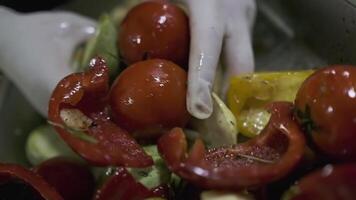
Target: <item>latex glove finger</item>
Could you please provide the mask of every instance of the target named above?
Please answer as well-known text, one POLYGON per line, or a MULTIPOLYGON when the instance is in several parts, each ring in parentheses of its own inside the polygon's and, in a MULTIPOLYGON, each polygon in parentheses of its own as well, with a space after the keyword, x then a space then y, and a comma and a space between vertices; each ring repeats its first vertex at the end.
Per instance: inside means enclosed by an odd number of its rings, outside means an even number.
POLYGON ((0 66, 5 75, 10 78, 30 102, 43 116, 47 117, 47 108, 50 95, 52 91, 60 79, 72 72, 70 67, 70 63, 74 49, 79 44, 90 37, 95 31, 95 23, 90 19, 66 12, 51 13, 45 12, 24 15, 13 12, 9 12, 7 8, 0 7, 0 27, 8 27, 5 29, 1 29, 0 36, 0 66))
POLYGON ((207 118, 211 115, 213 106, 211 94, 212 86, 215 77, 215 73, 218 62, 222 44, 224 32, 224 26, 221 22, 223 16, 219 9, 220 8, 219 1, 213 0, 186 0, 186 2, 190 16, 191 38, 189 64, 188 82, 187 101, 187 110, 195 117, 201 119, 207 118))
POLYGON ((256 8, 255 1, 251 0, 225 0, 224 8, 226 15, 226 29, 224 45, 223 53, 224 51, 225 64, 227 67, 227 71, 225 75, 225 83, 223 86, 223 95, 226 91, 231 77, 239 74, 251 72, 254 70, 254 60, 252 44, 251 38, 252 32, 252 28, 254 23, 256 12, 256 8))

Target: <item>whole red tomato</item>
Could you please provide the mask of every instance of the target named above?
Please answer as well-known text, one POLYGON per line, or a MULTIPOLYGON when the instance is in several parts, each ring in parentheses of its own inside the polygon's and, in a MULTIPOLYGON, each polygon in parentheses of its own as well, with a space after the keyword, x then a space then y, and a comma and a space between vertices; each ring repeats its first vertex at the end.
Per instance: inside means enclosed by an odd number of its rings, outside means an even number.
POLYGON ((189 44, 190 39, 188 18, 182 9, 166 1, 148 1, 138 5, 129 11, 129 12, 123 21, 120 28, 118 43, 121 55, 127 64, 131 64, 135 62, 149 58, 158 58, 170 60, 182 66, 186 65, 188 60, 189 44))
POLYGON ((127 131, 118 126, 110 120, 107 97, 109 93, 109 69, 104 60, 99 57, 95 57, 92 61, 88 69, 84 72, 70 74, 64 78, 58 83, 51 96, 48 108, 48 120, 53 126, 56 131, 69 146, 82 157, 94 165, 101 166, 116 166, 139 167, 147 167, 153 164, 151 156, 147 155, 143 149, 127 131), (81 112, 92 121, 91 125, 85 127, 79 134, 85 137, 78 137, 73 135, 73 131, 68 129, 64 121, 69 120, 63 118, 61 113, 65 109, 69 109, 69 112, 81 112))
POLYGON ((311 173, 301 179, 295 187, 286 194, 290 197, 284 199, 297 200, 314 200, 318 199, 323 200, 351 200, 355 199, 356 193, 356 178, 355 180, 356 172, 356 163, 348 163, 350 164, 336 165, 327 165, 321 169, 311 173))
POLYGON ((308 136, 316 146, 321 151, 333 159, 352 160, 356 160, 356 67, 350 66, 343 66, 333 66, 321 69, 312 74, 302 85, 297 94, 295 102, 297 110, 297 117, 305 129, 308 136))
POLYGON ((157 136, 164 130, 177 126, 184 126, 189 117, 186 107, 186 82, 187 76, 185 71, 177 65, 170 61, 158 59, 153 59, 135 63, 124 70, 117 78, 112 86, 110 93, 110 104, 112 109, 114 121, 124 128, 132 132, 136 137, 145 138, 157 136))

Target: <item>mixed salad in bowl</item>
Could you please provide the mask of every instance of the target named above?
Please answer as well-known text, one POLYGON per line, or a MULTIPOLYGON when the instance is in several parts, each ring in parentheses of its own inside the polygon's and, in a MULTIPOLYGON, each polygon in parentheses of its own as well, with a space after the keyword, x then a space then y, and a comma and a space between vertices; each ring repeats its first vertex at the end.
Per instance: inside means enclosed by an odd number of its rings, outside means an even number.
POLYGON ((219 84, 213 95, 213 114, 205 120, 192 118, 186 109, 187 69, 190 40, 188 18, 183 9, 175 4, 162 1, 147 1, 135 6, 124 15, 120 12, 102 15, 95 36, 78 49, 73 58, 77 72, 64 77, 56 86, 49 101, 47 123, 30 132, 26 145, 26 154, 33 167, 27 168, 14 164, 0 163, 0 194, 7 199, 13 199, 14 195, 21 199, 69 200, 88 199, 104 200, 115 199, 235 199, 353 199, 355 195, 356 157, 356 68, 348 65, 327 66, 313 70, 281 72, 262 72, 232 77, 226 96, 219 96, 219 84), (21 187, 22 194, 13 192, 21 187))

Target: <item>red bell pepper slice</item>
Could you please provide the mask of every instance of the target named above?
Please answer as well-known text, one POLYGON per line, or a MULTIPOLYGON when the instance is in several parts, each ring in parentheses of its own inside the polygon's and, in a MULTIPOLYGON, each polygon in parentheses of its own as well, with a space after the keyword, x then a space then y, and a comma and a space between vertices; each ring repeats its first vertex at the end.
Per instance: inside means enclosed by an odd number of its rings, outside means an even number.
POLYGON ((42 198, 46 200, 63 200, 63 199, 56 190, 47 183, 42 177, 35 173, 18 165, 12 164, 6 164, 0 163, 0 183, 3 183, 8 181, 13 178, 18 179, 31 186, 35 189, 42 198))
POLYGON ((152 158, 146 154, 139 144, 125 131, 112 122, 108 113, 107 97, 109 89, 109 71, 103 59, 99 58, 94 58, 88 71, 81 73, 75 73, 66 77, 59 82, 53 92, 49 104, 49 111, 48 113, 49 121, 60 135, 71 148, 88 161, 93 164, 101 166, 118 166, 141 167, 146 167, 153 164, 152 158), (90 138, 92 142, 79 137, 75 137, 65 126, 65 124, 60 114, 63 108, 78 109, 92 120, 92 124, 81 133, 90 138))
POLYGON ((147 188, 143 185, 135 180, 134 178, 125 168, 119 167, 116 171, 114 175, 108 179, 100 189, 99 189, 94 197, 95 200, 116 200, 120 199, 131 200, 141 200, 146 198, 155 197, 166 197, 167 192, 168 188, 163 187, 165 186, 160 186, 151 190, 147 188))
POLYGON ((302 132, 293 117, 293 105, 285 102, 278 102, 270 105, 268 109, 271 114, 270 121, 260 135, 255 138, 243 143, 228 147, 223 147, 207 150, 201 140, 196 140, 188 155, 187 150, 187 144, 185 136, 182 129, 176 128, 161 137, 158 143, 158 149, 169 168, 175 173, 190 182, 203 188, 222 189, 239 189, 258 186, 280 179, 292 170, 298 163, 302 157, 305 145, 305 140, 302 132))

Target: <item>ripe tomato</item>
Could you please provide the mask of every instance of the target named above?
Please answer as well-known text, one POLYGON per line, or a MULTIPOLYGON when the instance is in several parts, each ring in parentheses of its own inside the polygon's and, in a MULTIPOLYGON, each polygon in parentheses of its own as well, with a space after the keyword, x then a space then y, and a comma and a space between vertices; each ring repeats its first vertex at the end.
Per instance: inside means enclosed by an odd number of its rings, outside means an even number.
POLYGON ((121 55, 123 56, 125 63, 130 64, 148 58, 158 58, 170 60, 181 66, 185 66, 188 60, 189 44, 190 39, 188 18, 184 12, 178 7, 165 1, 148 1, 138 5, 131 10, 129 12, 123 21, 120 28, 118 43, 121 55))
POLYGON ((79 200, 77 199, 87 200, 91 199, 94 191, 95 183, 94 177, 88 167, 82 164, 72 160, 60 157, 56 157, 58 158, 53 158, 42 163, 34 169, 35 171, 49 183, 53 187, 58 191, 65 200, 79 200))
POLYGON ((110 120, 108 109, 107 97, 109 93, 109 69, 102 58, 97 57, 92 60, 88 70, 84 72, 71 74, 64 78, 58 83, 51 96, 48 111, 48 119, 62 139, 76 152, 82 157, 92 164, 100 166, 116 166, 139 167, 147 167, 153 164, 151 156, 147 155, 141 146, 127 132, 110 120), (80 131, 74 132, 70 129, 79 129, 80 131), (63 111, 68 114, 63 115, 63 111))
POLYGON ((135 63, 124 70, 117 78, 113 84, 110 93, 110 103, 113 114, 113 118, 116 123, 130 131, 133 132, 134 136, 144 138, 158 136, 163 130, 178 126, 184 126, 189 117, 186 107, 186 82, 187 76, 185 71, 170 61, 158 59, 152 59, 135 63))
POLYGON ((346 160, 356 160, 356 67, 348 66, 331 66, 317 71, 308 78, 302 85, 297 94, 295 102, 297 109, 297 117, 305 129, 307 136, 311 139, 318 149, 330 157, 346 160))
POLYGON ((355 189, 356 185, 356 163, 349 163, 348 164, 338 165, 327 165, 321 169, 311 173, 301 179, 298 183, 294 188, 295 189, 289 190, 290 194, 286 193, 291 197, 284 199, 297 200, 314 200, 318 199, 327 200, 351 200, 355 199, 356 191, 355 189))

